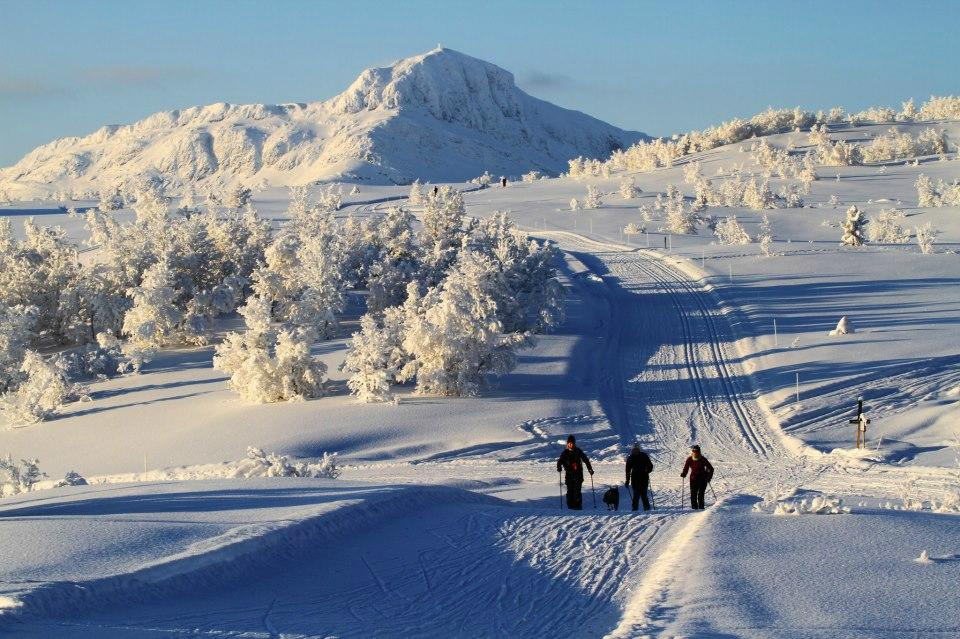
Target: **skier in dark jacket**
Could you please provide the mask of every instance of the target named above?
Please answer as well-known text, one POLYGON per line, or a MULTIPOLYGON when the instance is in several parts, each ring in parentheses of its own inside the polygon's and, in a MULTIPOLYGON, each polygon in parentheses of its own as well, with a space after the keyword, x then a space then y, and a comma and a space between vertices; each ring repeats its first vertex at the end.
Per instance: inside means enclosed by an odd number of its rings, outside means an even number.
POLYGON ((642 500, 644 511, 649 511, 651 507, 648 498, 649 476, 653 469, 652 463, 648 454, 641 450, 639 446, 635 444, 626 462, 626 478, 625 485, 632 487, 632 511, 638 510, 639 501, 642 500))
POLYGON ((691 504, 693 509, 704 509, 704 498, 707 485, 711 480, 714 473, 714 469, 710 463, 701 453, 700 447, 697 445, 691 446, 691 455, 687 458, 680 477, 686 477, 689 470, 690 476, 690 490, 691 504))
POLYGON ((566 446, 557 461, 557 472, 566 471, 565 480, 567 488, 567 508, 577 510, 582 509, 582 500, 581 487, 584 480, 583 469, 584 464, 591 476, 594 472, 591 463, 583 451, 575 445, 575 436, 569 435, 566 446))

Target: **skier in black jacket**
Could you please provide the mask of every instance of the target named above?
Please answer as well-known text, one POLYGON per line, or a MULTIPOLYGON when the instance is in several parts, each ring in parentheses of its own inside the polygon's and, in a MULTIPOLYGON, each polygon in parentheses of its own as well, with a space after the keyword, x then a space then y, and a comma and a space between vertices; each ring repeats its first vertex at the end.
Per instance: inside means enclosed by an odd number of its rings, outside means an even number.
POLYGON ((650 457, 635 444, 626 462, 626 478, 625 485, 632 486, 632 510, 638 510, 639 500, 643 502, 644 511, 649 511, 651 507, 648 498, 649 476, 653 469, 650 457))
POLYGON ((575 437, 571 434, 567 440, 566 447, 557 460, 557 472, 566 471, 565 481, 567 488, 567 505, 569 509, 582 509, 582 500, 581 487, 584 480, 583 469, 584 464, 590 474, 594 473, 590 461, 582 450, 576 446, 575 437))

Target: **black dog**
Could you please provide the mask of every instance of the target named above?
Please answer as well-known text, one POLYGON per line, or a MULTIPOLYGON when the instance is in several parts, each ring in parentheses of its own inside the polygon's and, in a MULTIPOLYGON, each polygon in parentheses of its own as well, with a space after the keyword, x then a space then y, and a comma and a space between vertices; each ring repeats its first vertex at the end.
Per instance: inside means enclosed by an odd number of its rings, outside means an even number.
POLYGON ((615 486, 611 486, 603 493, 602 501, 608 506, 608 510, 619 510, 619 488, 615 486))

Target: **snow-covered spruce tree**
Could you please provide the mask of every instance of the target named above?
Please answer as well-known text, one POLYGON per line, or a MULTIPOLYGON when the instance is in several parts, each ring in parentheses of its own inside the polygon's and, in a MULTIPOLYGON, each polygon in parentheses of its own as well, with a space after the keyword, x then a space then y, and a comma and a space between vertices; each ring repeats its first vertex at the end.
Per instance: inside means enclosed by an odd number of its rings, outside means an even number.
POLYGON ((17 387, 22 378, 21 365, 32 337, 31 330, 36 321, 37 307, 10 307, 0 304, 0 393, 17 387))
POLYGON ((368 313, 361 317, 361 330, 353 334, 345 359, 340 368, 352 374, 348 381, 349 390, 364 402, 386 401, 391 398, 390 388, 397 383, 397 376, 410 359, 403 347, 404 331, 404 309, 398 306, 385 309, 379 321, 368 313))
POLYGON ((910 231, 900 224, 907 218, 903 212, 895 209, 886 209, 881 211, 871 219, 868 230, 868 237, 871 242, 898 244, 907 243, 910 238, 910 231))
POLYGON ((383 312, 386 308, 402 304, 405 299, 407 284, 415 279, 419 268, 419 258, 413 229, 414 217, 409 211, 401 207, 395 207, 390 209, 373 224, 379 234, 378 241, 381 251, 379 259, 371 265, 368 279, 369 291, 367 302, 367 311, 376 315, 383 312))
POLYGON ((83 393, 82 388, 70 382, 67 376, 67 364, 59 355, 47 361, 36 351, 27 351, 20 369, 23 377, 16 390, 5 393, 0 399, 0 407, 11 424, 31 424, 46 420, 68 401, 82 397, 83 393))
POLYGON ((940 233, 929 221, 926 225, 914 228, 917 244, 923 254, 933 254, 935 251, 934 245, 936 238, 940 233))
POLYGON ((843 225, 843 234, 841 240, 842 245, 851 246, 859 246, 863 245, 865 240, 864 235, 865 227, 868 221, 862 212, 853 204, 847 211, 843 225))
POLYGON ((684 196, 677 187, 671 184, 667 186, 666 196, 664 202, 665 216, 664 220, 665 224, 661 231, 674 234, 696 234, 697 213, 685 205, 684 196))
POLYGON ((632 179, 627 178, 621 181, 619 185, 619 192, 622 198, 626 200, 636 198, 641 191, 636 185, 632 179))
POLYGON ((736 216, 731 216, 725 218, 716 224, 714 231, 715 236, 720 244, 731 245, 743 245, 751 243, 751 239, 749 235, 738 222, 736 216))
POLYGON ((412 289, 406 305, 407 313, 405 319, 406 331, 403 347, 412 357, 398 376, 399 382, 415 378, 417 393, 451 396, 477 395, 485 385, 487 374, 505 374, 516 366, 515 350, 533 343, 529 334, 504 334, 502 325, 497 316, 496 299, 503 297, 506 283, 493 260, 473 252, 463 251, 440 286, 432 288, 422 298, 412 289))
POLYGON ((504 212, 498 212, 477 224, 471 235, 468 248, 494 260, 507 286, 502 290, 503 296, 495 297, 498 318, 503 325, 504 332, 511 333, 529 331, 544 332, 561 322, 564 316, 564 291, 556 277, 555 265, 560 256, 552 243, 539 244, 517 230, 504 212))
POLYGON ((598 188, 594 185, 587 185, 586 190, 586 195, 584 199, 583 206, 586 209, 597 209, 603 206, 602 196, 598 188))
POLYGON ((540 172, 536 170, 532 170, 520 176, 523 183, 532 183, 542 178, 540 172))
POLYGON ((14 495, 29 492, 46 474, 39 470, 39 459, 21 459, 18 463, 8 453, 5 457, 0 456, 0 497, 10 494, 14 495))
POLYGON ((576 212, 581 210, 581 204, 577 198, 572 198, 569 204, 571 212, 576 212))
POLYGON ((764 256, 770 256, 772 252, 770 248, 773 240, 773 232, 771 224, 767 214, 763 214, 760 225, 759 226, 757 240, 760 245, 761 251, 764 256))
POLYGON ((273 326, 270 300, 252 296, 240 311, 248 329, 242 333, 232 332, 227 334, 222 343, 216 347, 213 362, 214 367, 230 375, 230 387, 246 401, 262 403, 304 399, 323 395, 326 366, 310 354, 310 345, 315 335, 310 329, 279 329, 273 326))

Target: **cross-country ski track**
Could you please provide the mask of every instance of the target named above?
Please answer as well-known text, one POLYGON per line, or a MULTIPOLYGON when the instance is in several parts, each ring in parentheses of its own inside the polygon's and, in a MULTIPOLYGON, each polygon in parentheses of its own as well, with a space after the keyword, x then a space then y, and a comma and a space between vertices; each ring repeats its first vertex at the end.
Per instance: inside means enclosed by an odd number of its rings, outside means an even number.
MULTIPOLYGON (((438 458, 415 464, 373 464, 348 472, 344 479, 382 485, 437 483, 459 486, 425 497, 414 492, 366 509, 361 525, 346 525, 357 503, 348 497, 333 511, 263 516, 268 535, 244 539, 245 546, 218 545, 223 560, 181 561, 175 569, 126 578, 80 579, 22 599, 21 613, 2 622, 4 636, 145 637, 598 636, 659 636, 675 614, 671 590, 687 549, 711 518, 725 516, 712 508, 701 514, 679 509, 681 484, 678 472, 690 442, 697 441, 717 468, 716 497, 728 506, 739 496, 802 488, 877 496, 892 495, 904 475, 896 469, 877 471, 795 452, 757 402, 740 354, 736 353, 731 314, 705 286, 693 280, 669 256, 564 232, 542 234, 566 251, 569 281, 597 313, 602 347, 593 360, 599 399, 610 431, 596 441, 617 443, 603 448, 595 465, 603 485, 621 481, 623 447, 637 440, 650 452, 656 465, 652 484, 657 508, 650 514, 629 514, 629 500, 622 497, 619 514, 595 510, 587 482, 582 513, 561 510, 553 441, 514 459, 438 458), (304 540, 284 548, 284 530, 296 519, 304 540), (492 497, 466 498, 462 488, 482 490, 492 497)), ((72 518, 71 500, 56 497, 9 500, 0 510, 5 526, 49 516, 72 518)), ((121 508, 88 515, 95 520, 121 521, 135 516, 121 508)), ((183 508, 159 498, 151 515, 164 516, 183 508)), ((310 511, 309 487, 300 506, 310 511)), ((937 475, 931 471, 927 486, 934 491, 937 475)))

